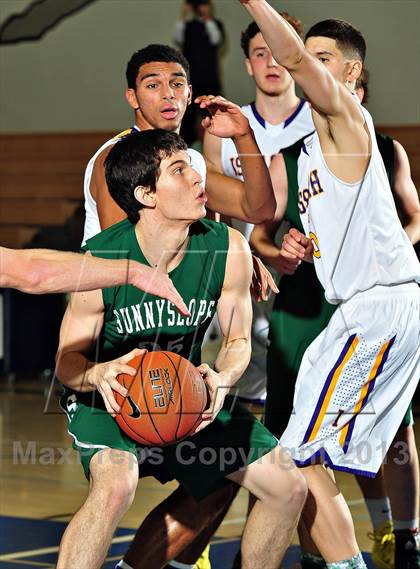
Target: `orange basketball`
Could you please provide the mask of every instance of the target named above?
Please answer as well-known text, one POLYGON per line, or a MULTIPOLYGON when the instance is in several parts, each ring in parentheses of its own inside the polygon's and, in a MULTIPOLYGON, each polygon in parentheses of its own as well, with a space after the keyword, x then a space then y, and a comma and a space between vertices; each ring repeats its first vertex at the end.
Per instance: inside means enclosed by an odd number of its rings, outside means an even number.
POLYGON ((144 445, 157 445, 161 446, 177 442, 191 434, 201 422, 201 415, 207 404, 207 391, 204 380, 194 365, 180 355, 166 351, 155 351, 136 357, 127 364, 138 370, 134 377, 123 373, 116 378, 129 392, 126 398, 115 392, 114 393, 122 412, 116 416, 117 423, 124 432, 131 438, 144 445))

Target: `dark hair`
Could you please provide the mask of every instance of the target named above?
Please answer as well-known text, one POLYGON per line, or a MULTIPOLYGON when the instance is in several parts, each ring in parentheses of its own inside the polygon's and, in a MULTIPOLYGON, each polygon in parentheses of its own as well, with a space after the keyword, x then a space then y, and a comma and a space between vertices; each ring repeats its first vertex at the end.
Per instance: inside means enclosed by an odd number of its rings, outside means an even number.
MULTIPOLYGON (((255 22, 251 22, 245 30, 241 34, 241 47, 244 53, 247 58, 249 57, 249 46, 250 42, 261 30, 255 22)), ((303 40, 303 25, 301 21, 288 14, 287 12, 281 12, 280 14, 295 30, 303 40)))
POLYGON ((363 95, 362 104, 367 104, 369 97, 369 84, 370 74, 368 70, 364 67, 363 68, 361 74, 357 80, 356 83, 355 88, 356 90, 362 88, 363 90, 363 95))
POLYGON ((139 219, 139 211, 144 206, 134 197, 134 190, 139 186, 150 187, 151 191, 156 191, 156 184, 160 174, 160 165, 162 160, 178 151, 187 150, 187 145, 178 134, 160 129, 152 129, 130 134, 114 144, 105 161, 105 176, 109 191, 113 199, 125 212, 132 223, 136 223, 139 219))
POLYGON ((362 33, 351 24, 343 20, 329 19, 319 22, 310 28, 305 37, 305 42, 309 37, 320 36, 330 38, 335 40, 339 49, 343 52, 353 52, 363 63, 366 55, 366 43, 362 34, 362 33))
POLYGON ((153 62, 160 62, 177 63, 182 66, 186 74, 188 82, 190 79, 190 70, 189 63, 181 52, 173 47, 161 44, 149 44, 149 45, 141 49, 134 53, 127 64, 126 73, 127 84, 129 88, 136 89, 136 80, 140 67, 145 64, 153 62))
POLYGON ((210 0, 186 0, 186 4, 190 4, 193 8, 196 8, 201 5, 206 5, 210 4, 210 0))

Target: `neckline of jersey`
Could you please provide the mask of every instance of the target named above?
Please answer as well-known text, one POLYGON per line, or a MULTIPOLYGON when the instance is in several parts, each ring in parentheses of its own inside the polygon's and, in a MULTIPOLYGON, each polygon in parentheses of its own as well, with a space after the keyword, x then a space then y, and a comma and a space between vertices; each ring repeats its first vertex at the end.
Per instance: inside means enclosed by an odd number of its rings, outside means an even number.
POLYGON ((303 108, 306 102, 304 98, 300 98, 300 102, 295 110, 286 120, 281 123, 274 125, 265 120, 262 116, 257 110, 255 100, 250 105, 255 118, 260 125, 266 130, 268 126, 272 128, 276 128, 280 127, 285 128, 296 118, 303 108))
MULTIPOLYGON (((131 231, 131 235, 134 241, 136 248, 136 252, 141 263, 153 269, 156 269, 156 266, 152 265, 145 256, 140 246, 135 229, 137 224, 132 224, 131 231)), ((177 266, 167 273, 169 277, 172 275, 179 269, 186 259, 191 247, 192 240, 192 236, 190 231, 191 225, 189 228, 188 243, 184 251, 184 254, 181 259, 177 266)))

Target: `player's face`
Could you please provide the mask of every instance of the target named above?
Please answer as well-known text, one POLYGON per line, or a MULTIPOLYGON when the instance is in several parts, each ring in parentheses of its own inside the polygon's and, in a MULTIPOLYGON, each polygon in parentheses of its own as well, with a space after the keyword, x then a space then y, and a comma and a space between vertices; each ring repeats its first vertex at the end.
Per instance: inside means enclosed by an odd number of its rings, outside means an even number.
POLYGON ((201 177, 190 165, 190 159, 189 154, 183 151, 179 151, 166 158, 161 161, 160 172, 161 172, 156 185, 156 207, 164 218, 171 220, 178 220, 195 221, 202 218, 206 215, 205 205, 207 200, 201 177))
POLYGON ((334 39, 320 36, 318 36, 307 38, 305 45, 307 50, 327 67, 336 80, 342 83, 346 83, 349 71, 349 62, 345 57, 342 51, 338 48, 334 39))
POLYGON ((181 122, 187 107, 191 100, 191 88, 188 83, 185 71, 180 64, 173 62, 150 62, 140 67, 136 81, 136 89, 127 89, 126 96, 130 105, 136 112, 136 122, 141 129, 159 128, 171 131, 179 132, 181 122))
POLYGON ((261 33, 257 33, 250 41, 249 46, 249 57, 245 61, 248 74, 253 77, 258 89, 268 96, 277 96, 283 93, 293 85, 293 79, 283 66, 278 65, 261 33))

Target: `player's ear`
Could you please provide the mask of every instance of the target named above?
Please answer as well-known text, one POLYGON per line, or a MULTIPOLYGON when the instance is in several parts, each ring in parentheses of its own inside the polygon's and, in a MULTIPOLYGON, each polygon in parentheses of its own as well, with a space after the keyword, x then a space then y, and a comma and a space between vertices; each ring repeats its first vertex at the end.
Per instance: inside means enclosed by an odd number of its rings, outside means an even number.
POLYGON ((136 95, 135 91, 131 88, 127 88, 125 93, 126 99, 128 103, 134 110, 138 110, 139 106, 136 95))
POLYGON ((245 67, 247 72, 249 76, 253 77, 253 72, 251 64, 249 58, 246 58, 245 61, 245 67))
POLYGON ((139 203, 143 205, 143 207, 153 208, 156 204, 156 192, 152 190, 149 186, 137 186, 134 191, 134 196, 139 203))
POLYGON ((190 105, 192 101, 192 86, 190 83, 188 86, 189 91, 187 105, 190 105))
POLYGON ((359 60, 352 60, 349 64, 349 68, 347 77, 346 82, 351 83, 356 82, 359 78, 362 72, 363 66, 362 62, 359 60))

